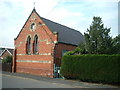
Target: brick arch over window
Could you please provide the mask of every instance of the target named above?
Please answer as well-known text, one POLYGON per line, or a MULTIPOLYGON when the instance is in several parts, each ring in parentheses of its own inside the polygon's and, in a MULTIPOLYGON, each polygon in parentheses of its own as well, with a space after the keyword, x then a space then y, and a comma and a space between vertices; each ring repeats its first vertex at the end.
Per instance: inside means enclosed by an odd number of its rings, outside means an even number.
POLYGON ((29 54, 31 53, 31 37, 29 36, 27 37, 26 48, 26 53, 29 54))
POLYGON ((38 45, 39 45, 38 40, 38 35, 35 35, 34 38, 33 48, 33 52, 34 54, 38 54, 38 48, 39 50, 38 45))

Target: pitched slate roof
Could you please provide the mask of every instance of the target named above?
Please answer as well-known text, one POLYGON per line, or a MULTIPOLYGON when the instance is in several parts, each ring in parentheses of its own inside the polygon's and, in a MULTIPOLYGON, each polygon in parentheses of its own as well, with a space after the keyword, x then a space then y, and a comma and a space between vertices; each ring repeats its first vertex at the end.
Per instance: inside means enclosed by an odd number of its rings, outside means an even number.
POLYGON ((8 49, 8 50, 13 56, 13 49, 8 49))
POLYGON ((13 49, 5 48, 0 55, 1 57, 6 51, 11 55, 13 55, 13 49))
MULTIPOLYGON (((34 12, 41 18, 39 19, 43 19, 42 20, 48 27, 52 32, 57 32, 58 34, 58 42, 61 43, 70 44, 74 45, 78 45, 79 43, 84 41, 84 37, 83 36, 80 32, 70 28, 66 26, 60 24, 52 21, 44 18, 39 15, 34 8, 27 20, 24 25, 26 24, 29 18, 32 14, 34 12)), ((17 38, 14 39, 17 39, 19 35, 21 33, 19 33, 17 37, 17 38)), ((24 26, 23 26, 20 32, 21 32, 24 26)))
POLYGON ((84 41, 84 37, 83 36, 80 32, 75 30, 68 27, 54 22, 49 20, 42 17, 40 17, 43 21, 48 27, 52 32, 57 32, 58 34, 58 42, 63 43, 69 44, 76 45, 80 44, 80 42, 84 41))

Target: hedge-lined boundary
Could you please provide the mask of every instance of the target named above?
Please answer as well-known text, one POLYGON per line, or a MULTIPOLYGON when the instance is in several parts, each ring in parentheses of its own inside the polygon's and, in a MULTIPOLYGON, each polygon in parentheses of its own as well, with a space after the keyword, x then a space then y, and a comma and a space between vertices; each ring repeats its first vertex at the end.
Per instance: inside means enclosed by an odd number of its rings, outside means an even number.
POLYGON ((65 55, 64 57, 63 55, 61 69, 61 73, 64 77, 74 79, 78 79, 83 81, 96 82, 109 83, 116 84, 120 83, 120 77, 119 79, 120 71, 119 73, 120 67, 120 55, 65 55))

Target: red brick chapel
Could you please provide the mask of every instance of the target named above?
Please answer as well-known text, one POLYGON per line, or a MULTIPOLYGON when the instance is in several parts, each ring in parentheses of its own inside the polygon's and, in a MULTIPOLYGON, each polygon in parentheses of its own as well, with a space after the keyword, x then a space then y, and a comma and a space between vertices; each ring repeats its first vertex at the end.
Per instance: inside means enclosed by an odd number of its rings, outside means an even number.
POLYGON ((42 76, 45 77, 49 77, 54 78, 55 76, 56 69, 61 66, 61 59, 65 52, 70 51, 76 48, 77 45, 84 40, 84 38, 82 34, 80 32, 65 26, 52 21, 44 18, 40 16, 39 15, 34 8, 31 13, 21 30, 18 35, 14 40, 14 43, 15 47, 13 57, 14 55, 13 62, 12 71, 14 72, 25 73, 42 76))

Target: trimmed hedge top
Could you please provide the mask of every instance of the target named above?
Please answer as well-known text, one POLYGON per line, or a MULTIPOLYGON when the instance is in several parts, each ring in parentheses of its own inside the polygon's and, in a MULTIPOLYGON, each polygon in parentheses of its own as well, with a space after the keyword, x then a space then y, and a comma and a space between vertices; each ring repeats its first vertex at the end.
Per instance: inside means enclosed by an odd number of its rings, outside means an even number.
POLYGON ((99 55, 95 55, 91 54, 93 55, 67 55, 63 56, 62 61, 61 72, 63 76, 67 78, 78 79, 84 81, 96 82, 109 83, 120 83, 120 77, 119 79, 120 71, 119 73, 120 67, 120 54, 112 55, 107 55, 103 54, 101 55, 97 54, 99 55))

